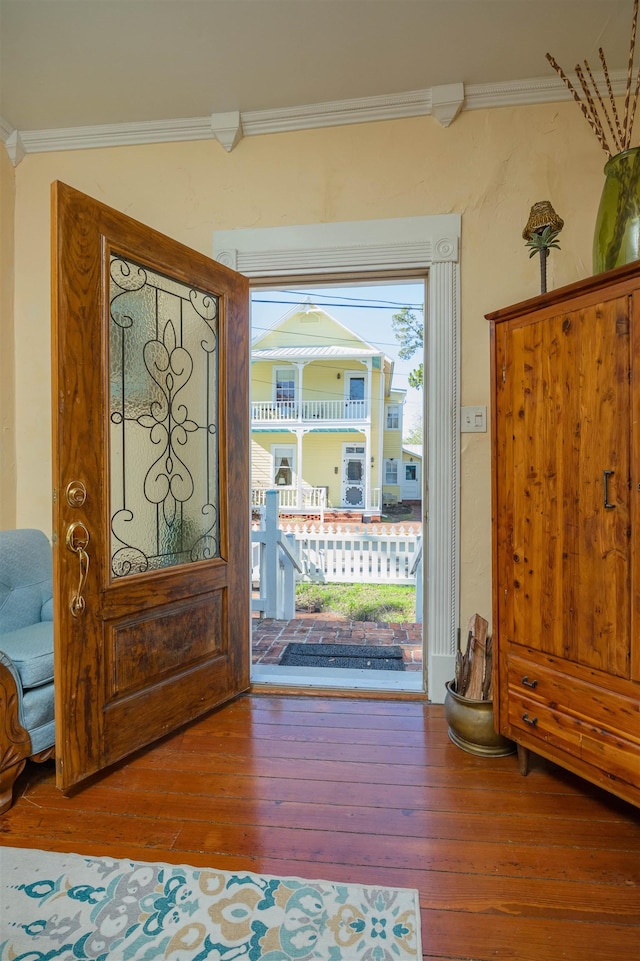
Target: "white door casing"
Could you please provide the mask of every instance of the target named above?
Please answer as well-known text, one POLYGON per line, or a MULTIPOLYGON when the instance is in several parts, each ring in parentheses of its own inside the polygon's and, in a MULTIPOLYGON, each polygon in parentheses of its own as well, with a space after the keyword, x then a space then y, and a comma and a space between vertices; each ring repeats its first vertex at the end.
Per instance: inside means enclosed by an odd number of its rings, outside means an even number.
POLYGON ((446 682, 454 676, 459 618, 459 562, 460 540, 459 496, 460 312, 460 250, 461 216, 454 214, 432 216, 266 228, 252 228, 214 232, 214 259, 252 278, 270 278, 321 275, 335 279, 342 274, 376 277, 385 272, 401 270, 428 277, 425 310, 425 408, 422 415, 429 450, 423 477, 422 501, 425 506, 424 622, 426 639, 427 691, 432 702, 443 702, 446 682))

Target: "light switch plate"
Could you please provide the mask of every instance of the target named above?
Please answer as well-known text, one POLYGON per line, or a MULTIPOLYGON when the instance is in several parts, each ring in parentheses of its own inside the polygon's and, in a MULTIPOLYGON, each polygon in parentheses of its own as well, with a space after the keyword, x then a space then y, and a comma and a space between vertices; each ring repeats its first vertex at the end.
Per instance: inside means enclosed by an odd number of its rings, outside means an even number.
POLYGON ((461 409, 461 432, 486 432, 487 428, 486 421, 486 416, 487 410, 486 406, 463 406, 461 409))

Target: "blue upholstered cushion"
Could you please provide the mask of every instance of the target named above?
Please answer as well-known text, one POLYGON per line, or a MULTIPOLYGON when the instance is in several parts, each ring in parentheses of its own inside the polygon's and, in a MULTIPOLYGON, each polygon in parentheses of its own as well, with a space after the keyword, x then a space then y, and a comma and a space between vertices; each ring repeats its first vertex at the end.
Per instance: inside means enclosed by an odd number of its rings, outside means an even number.
POLYGON ((55 737, 54 730, 54 688, 52 684, 25 692, 22 704, 23 725, 29 731, 31 739, 31 753, 35 754, 51 746, 54 742, 55 737))
POLYGON ((40 621, 43 607, 52 597, 52 555, 50 542, 42 531, 33 529, 0 530, 0 635, 40 621))
POLYGON ((36 687, 53 682, 53 621, 43 621, 0 635, 0 648, 13 662, 19 674, 23 688, 36 687))

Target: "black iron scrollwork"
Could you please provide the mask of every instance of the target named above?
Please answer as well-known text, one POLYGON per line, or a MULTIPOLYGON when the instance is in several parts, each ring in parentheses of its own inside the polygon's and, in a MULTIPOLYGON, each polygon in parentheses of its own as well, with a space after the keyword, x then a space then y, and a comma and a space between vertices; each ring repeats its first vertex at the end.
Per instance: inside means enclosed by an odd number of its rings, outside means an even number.
POLYGON ((216 557, 219 551, 217 498, 217 427, 215 421, 217 378, 217 340, 218 298, 188 287, 115 255, 111 264, 111 422, 117 436, 113 489, 120 489, 112 515, 112 573, 117 577, 183 562, 216 557))

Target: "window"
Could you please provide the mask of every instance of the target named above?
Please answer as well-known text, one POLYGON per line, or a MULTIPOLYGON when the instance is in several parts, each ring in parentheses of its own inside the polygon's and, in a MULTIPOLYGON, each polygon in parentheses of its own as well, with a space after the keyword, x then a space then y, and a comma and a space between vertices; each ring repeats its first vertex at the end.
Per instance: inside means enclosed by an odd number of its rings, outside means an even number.
POLYGON ((296 399, 296 372, 293 367, 275 368, 274 375, 275 402, 279 404, 293 404, 296 399))
POLYGON ((295 463, 295 448, 292 446, 279 446, 273 448, 272 452, 273 460, 273 483, 279 487, 289 487, 293 486, 293 478, 295 463))
POLYGON ((364 400, 365 396, 365 377, 361 375, 350 375, 349 380, 349 400, 355 401, 364 400))
POLYGON ((389 430, 400 430, 400 404, 388 404, 386 407, 386 428, 389 430))
POLYGON ((384 483, 388 485, 398 485, 398 461, 393 458, 389 459, 385 459, 384 464, 384 483))
POLYGON ((406 464, 405 467, 405 479, 408 481, 417 481, 417 466, 414 464, 406 464))

